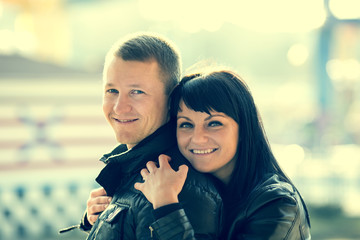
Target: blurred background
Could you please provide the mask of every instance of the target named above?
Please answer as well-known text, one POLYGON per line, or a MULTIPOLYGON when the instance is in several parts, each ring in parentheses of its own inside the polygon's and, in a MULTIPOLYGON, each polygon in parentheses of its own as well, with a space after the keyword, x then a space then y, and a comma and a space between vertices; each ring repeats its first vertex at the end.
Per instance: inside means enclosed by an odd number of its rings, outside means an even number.
POLYGON ((118 38, 135 31, 153 31, 164 35, 175 42, 182 54, 184 71, 200 59, 228 66, 237 71, 249 84, 260 112, 274 152, 282 166, 298 187, 310 208, 313 239, 360 239, 360 1, 356 0, 182 0, 0 0, 0 240, 28 239, 85 239, 86 235, 77 230, 59 235, 57 229, 77 224, 82 216, 90 190, 97 186, 94 180, 103 165, 98 160, 104 152, 109 152, 117 144, 112 131, 104 119, 101 107, 102 97, 101 72, 105 53, 118 38))

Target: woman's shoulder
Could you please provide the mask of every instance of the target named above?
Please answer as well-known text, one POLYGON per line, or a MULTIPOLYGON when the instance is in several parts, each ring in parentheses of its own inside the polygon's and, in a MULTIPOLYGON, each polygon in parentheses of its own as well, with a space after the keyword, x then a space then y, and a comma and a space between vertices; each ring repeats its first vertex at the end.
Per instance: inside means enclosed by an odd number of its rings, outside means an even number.
POLYGON ((291 205, 295 207, 299 204, 299 196, 294 186, 290 183, 285 180, 277 174, 271 174, 273 175, 266 176, 254 189, 250 194, 249 197, 247 209, 249 211, 255 211, 259 208, 263 207, 265 205, 272 205, 270 204, 277 205, 291 205))
POLYGON ((283 179, 279 176, 275 174, 265 178, 254 188, 245 204, 245 208, 244 211, 240 212, 236 221, 238 223, 243 227, 241 231, 245 231, 241 234, 258 236, 261 235, 263 239, 310 239, 310 228, 307 219, 307 214, 302 202, 300 195, 292 184, 283 179))
POLYGON ((245 239, 300 239, 310 239, 310 233, 309 226, 307 223, 305 210, 302 205, 300 196, 297 192, 294 186, 277 175, 272 175, 263 179, 254 189, 245 203, 245 206, 237 214, 235 221, 232 225, 231 236, 241 236, 245 239))

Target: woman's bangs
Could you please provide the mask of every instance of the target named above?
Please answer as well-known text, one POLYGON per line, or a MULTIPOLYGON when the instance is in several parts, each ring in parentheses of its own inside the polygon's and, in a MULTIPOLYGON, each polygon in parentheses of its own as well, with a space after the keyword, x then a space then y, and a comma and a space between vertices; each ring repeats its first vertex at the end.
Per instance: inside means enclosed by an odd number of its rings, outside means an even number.
POLYGON ((209 81, 196 80, 189 82, 184 86, 182 94, 182 99, 188 108, 198 112, 204 112, 208 114, 212 111, 222 112, 228 115, 230 104, 227 97, 223 97, 227 95, 227 93, 209 81))

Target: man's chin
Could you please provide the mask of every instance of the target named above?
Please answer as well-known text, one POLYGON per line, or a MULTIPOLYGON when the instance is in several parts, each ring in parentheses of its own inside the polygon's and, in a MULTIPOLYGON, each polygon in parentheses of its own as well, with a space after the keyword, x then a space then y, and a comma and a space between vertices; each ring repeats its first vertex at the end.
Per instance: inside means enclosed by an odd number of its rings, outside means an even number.
POLYGON ((131 138, 126 138, 122 136, 123 137, 118 137, 116 138, 118 143, 123 144, 125 144, 129 146, 133 146, 132 147, 136 145, 139 141, 137 139, 131 138))

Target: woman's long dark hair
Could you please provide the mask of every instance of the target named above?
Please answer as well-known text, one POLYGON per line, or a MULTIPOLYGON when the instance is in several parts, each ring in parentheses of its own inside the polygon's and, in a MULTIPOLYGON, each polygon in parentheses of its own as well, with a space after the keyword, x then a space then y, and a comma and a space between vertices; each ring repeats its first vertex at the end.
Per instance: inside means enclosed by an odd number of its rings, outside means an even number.
POLYGON ((285 174, 280 167, 272 152, 264 130, 263 125, 252 96, 248 87, 244 81, 235 73, 230 71, 214 71, 207 74, 194 74, 185 76, 174 90, 170 98, 170 111, 172 118, 176 118, 177 112, 181 110, 179 106, 181 99, 189 109, 196 111, 209 113, 212 110, 224 113, 235 120, 239 126, 239 140, 237 152, 237 159, 234 170, 227 188, 227 192, 232 194, 231 201, 226 204, 240 204, 245 202, 250 193, 259 182, 268 174, 277 174, 282 180, 287 182, 294 186, 291 181, 285 174))

